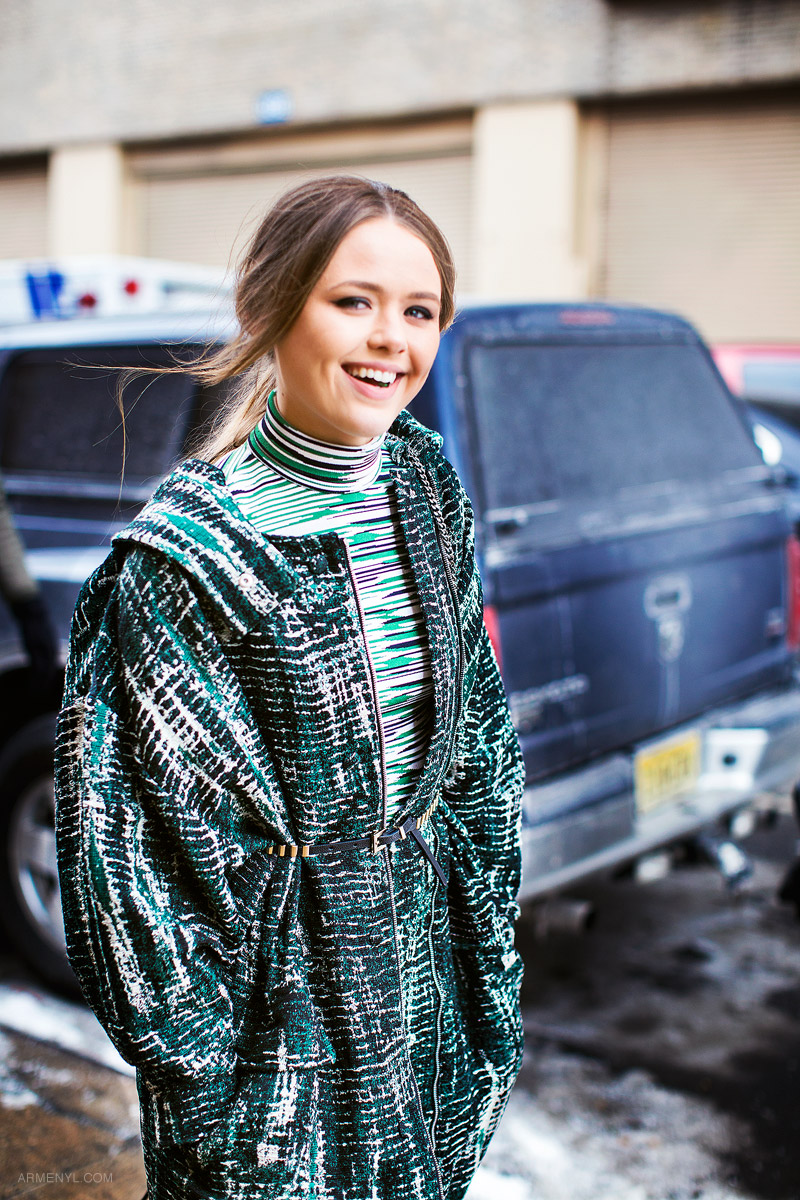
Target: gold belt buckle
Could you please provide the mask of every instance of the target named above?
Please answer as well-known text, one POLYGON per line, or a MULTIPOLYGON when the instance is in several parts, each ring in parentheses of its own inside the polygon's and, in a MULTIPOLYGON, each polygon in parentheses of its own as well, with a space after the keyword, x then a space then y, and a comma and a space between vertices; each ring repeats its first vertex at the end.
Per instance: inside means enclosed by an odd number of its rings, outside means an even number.
POLYGON ((369 835, 371 843, 371 852, 374 854, 379 852, 383 848, 379 843, 379 838, 386 832, 385 828, 378 831, 372 831, 369 835))

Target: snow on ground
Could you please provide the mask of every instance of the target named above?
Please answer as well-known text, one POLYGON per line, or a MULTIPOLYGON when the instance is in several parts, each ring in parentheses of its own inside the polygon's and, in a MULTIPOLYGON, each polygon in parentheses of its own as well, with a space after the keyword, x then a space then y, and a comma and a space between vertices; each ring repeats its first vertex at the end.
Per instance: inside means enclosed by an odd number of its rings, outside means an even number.
POLYGON ((536 1200, 527 1182, 519 1177, 499 1174, 488 1167, 482 1166, 479 1170, 473 1183, 468 1192, 466 1200, 536 1200))
POLYGON ((0 1107, 17 1109, 39 1104, 39 1097, 29 1089, 11 1072, 10 1063, 10 1045, 8 1040, 0 1033, 0 1107))
POLYGON ((466 1200, 744 1200, 743 1194, 719 1182, 719 1163, 715 1152, 725 1147, 737 1132, 730 1118, 722 1117, 701 1103, 658 1086, 644 1071, 635 1070, 616 1075, 600 1064, 547 1046, 527 1053, 523 1074, 466 1200))
POLYGON ((124 1062, 91 1012, 82 1004, 72 1003, 27 986, 0 984, 0 1026, 57 1046, 126 1075, 135 1075, 134 1069, 124 1062))

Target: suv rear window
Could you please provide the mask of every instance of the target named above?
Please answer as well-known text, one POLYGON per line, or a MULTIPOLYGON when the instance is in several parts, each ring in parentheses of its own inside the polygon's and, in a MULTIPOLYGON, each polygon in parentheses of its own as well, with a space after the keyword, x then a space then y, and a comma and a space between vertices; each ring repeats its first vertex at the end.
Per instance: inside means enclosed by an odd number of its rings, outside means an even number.
MULTIPOLYGON (((20 352, 7 366, 0 387, 0 462, 5 473, 67 476, 119 482, 123 461, 123 427, 116 399, 121 363, 132 367, 173 365, 175 360, 165 347, 112 346, 20 352)), ((197 387, 191 376, 182 373, 134 377, 124 390, 126 437, 125 479, 131 482, 142 482, 162 476, 180 454, 197 387)))
POLYGON ((695 346, 682 344, 603 344, 475 344, 469 349, 468 362, 474 429, 480 445, 486 508, 492 510, 566 501, 595 504, 626 489, 642 488, 668 481, 695 485, 726 472, 764 465, 748 432, 707 360, 695 346))

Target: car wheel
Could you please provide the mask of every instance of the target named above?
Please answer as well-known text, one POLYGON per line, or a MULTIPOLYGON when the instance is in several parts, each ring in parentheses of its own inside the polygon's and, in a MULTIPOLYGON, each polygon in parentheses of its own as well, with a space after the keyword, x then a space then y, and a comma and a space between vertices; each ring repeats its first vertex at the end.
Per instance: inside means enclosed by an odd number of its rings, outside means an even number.
POLYGON ((29 966, 47 981, 71 992, 78 991, 77 981, 67 960, 55 845, 55 817, 53 763, 55 715, 38 717, 17 733, 6 746, 0 759, 0 917, 10 941, 29 966))

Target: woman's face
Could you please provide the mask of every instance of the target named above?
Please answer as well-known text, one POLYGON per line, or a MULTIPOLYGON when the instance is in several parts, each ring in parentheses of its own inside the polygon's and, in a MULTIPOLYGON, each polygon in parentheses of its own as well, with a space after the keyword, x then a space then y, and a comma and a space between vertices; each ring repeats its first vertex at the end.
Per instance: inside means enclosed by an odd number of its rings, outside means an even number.
POLYGON ((328 443, 359 446, 385 431, 423 385, 438 350, 441 283, 433 255, 425 243, 402 225, 387 218, 371 218, 354 227, 342 240, 291 329, 275 347, 278 408, 284 418, 297 429, 328 443))

